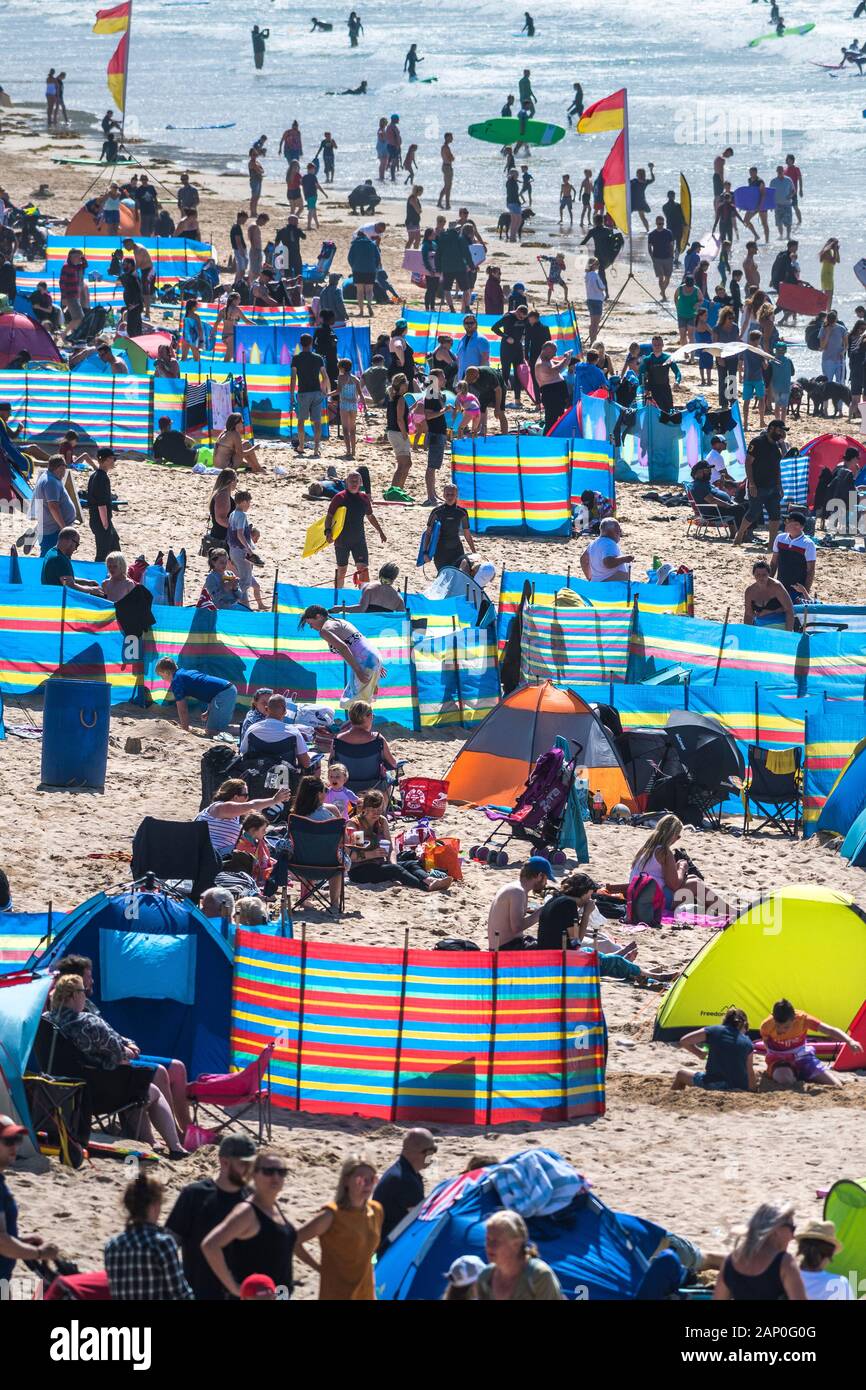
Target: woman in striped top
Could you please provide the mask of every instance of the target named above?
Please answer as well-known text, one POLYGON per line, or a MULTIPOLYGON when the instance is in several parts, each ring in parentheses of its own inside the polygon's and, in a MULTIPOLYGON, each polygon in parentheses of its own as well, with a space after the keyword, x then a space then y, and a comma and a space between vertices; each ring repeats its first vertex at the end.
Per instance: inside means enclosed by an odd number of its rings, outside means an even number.
POLYGON ((241 831, 241 817, 253 811, 262 811, 290 798, 291 792, 286 788, 278 788, 272 797, 250 800, 247 785, 243 779, 232 778, 223 782, 217 790, 213 802, 194 818, 207 823, 213 848, 220 856, 233 852, 241 831))

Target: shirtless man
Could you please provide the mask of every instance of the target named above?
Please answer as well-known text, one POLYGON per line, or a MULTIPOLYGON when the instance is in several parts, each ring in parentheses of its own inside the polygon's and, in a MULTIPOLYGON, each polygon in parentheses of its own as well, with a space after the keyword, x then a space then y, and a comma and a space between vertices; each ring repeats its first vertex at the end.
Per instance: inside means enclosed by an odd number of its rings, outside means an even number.
POLYGON ((150 254, 144 246, 127 237, 123 242, 123 247, 127 254, 132 256, 141 279, 143 300, 145 315, 149 313, 154 280, 154 268, 150 254))
POLYGON ((451 208, 450 198, 453 181, 453 174, 454 156, 451 146, 453 139, 453 133, 445 132, 440 152, 442 163, 443 185, 437 201, 437 206, 447 210, 451 208))

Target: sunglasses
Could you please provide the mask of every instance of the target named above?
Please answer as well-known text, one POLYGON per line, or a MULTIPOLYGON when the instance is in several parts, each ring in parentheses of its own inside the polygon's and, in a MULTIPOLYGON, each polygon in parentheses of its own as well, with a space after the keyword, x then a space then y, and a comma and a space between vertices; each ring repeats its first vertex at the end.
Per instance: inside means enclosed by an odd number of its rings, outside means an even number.
POLYGON ((288 1168, 278 1165, 260 1165, 256 1171, 267 1176, 273 1176, 286 1177, 288 1172, 288 1168))
POLYGON ((0 1138, 0 1142, 8 1147, 18 1147, 23 1141, 23 1135, 16 1135, 9 1137, 4 1137, 0 1138))

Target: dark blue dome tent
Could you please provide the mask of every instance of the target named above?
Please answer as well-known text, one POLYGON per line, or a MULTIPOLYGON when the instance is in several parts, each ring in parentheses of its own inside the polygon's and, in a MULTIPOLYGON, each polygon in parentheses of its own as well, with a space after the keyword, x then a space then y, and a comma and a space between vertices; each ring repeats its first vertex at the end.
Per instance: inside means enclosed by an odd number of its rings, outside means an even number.
MULTIPOLYGON (((625 1300, 637 1298, 652 1257, 666 1233, 665 1229, 641 1218, 612 1211, 591 1192, 585 1180, 573 1169, 573 1194, 560 1209, 545 1215, 524 1215, 532 1242, 538 1247, 539 1256, 553 1268, 568 1299, 625 1300)), ((526 1151, 498 1164, 440 1183, 412 1218, 411 1214, 375 1266, 376 1294, 380 1300, 439 1300, 445 1292, 447 1271, 454 1260, 463 1255, 474 1254, 485 1259, 485 1221, 505 1206, 497 1188, 497 1175, 526 1156, 526 1151)), ((528 1151, 533 1160, 553 1159, 561 1170, 570 1166, 552 1150, 535 1149, 528 1151)))
POLYGON ((76 954, 92 958, 94 970, 93 1000, 111 1026, 136 1042, 144 1054, 177 1058, 184 1063, 191 1078, 203 1073, 225 1073, 229 1070, 233 957, 230 945, 193 903, 150 876, 112 892, 96 894, 67 915, 50 947, 28 967, 40 971, 53 970, 64 956, 76 954))

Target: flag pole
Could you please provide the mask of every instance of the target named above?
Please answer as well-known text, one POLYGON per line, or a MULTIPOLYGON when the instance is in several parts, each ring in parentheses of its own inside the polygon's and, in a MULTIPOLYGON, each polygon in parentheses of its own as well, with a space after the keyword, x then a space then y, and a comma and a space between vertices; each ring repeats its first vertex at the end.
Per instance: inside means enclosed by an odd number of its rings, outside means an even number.
POLYGON ((129 61, 131 42, 131 26, 133 7, 133 0, 129 0, 129 6, 127 27, 125 32, 126 46, 123 93, 123 106, 121 117, 120 143, 122 147, 125 128, 128 86, 129 61))
POLYGON ((633 249, 631 194, 630 163, 628 104, 627 88, 625 87, 623 101, 623 146, 625 173, 626 215, 627 219, 629 252, 629 276, 633 275, 633 264, 634 258, 633 249))

